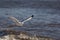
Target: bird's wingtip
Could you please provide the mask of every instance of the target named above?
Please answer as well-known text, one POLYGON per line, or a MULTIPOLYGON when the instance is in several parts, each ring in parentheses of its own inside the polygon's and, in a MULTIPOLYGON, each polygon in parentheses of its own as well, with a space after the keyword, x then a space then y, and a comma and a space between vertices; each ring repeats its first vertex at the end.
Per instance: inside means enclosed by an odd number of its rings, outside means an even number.
POLYGON ((30 16, 33 17, 34 17, 34 15, 30 16))

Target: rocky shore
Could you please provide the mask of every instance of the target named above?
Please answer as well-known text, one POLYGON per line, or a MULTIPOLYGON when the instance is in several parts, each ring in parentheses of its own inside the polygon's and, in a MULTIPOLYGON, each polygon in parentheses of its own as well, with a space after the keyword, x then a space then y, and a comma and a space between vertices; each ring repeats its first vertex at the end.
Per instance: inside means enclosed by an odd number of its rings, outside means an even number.
POLYGON ((49 37, 45 37, 41 36, 32 35, 26 32, 19 31, 7 30, 3 30, 5 31, 1 31, 1 33, 4 32, 5 34, 4 36, 4 34, 0 36, 0 40, 56 40, 54 39, 49 37))

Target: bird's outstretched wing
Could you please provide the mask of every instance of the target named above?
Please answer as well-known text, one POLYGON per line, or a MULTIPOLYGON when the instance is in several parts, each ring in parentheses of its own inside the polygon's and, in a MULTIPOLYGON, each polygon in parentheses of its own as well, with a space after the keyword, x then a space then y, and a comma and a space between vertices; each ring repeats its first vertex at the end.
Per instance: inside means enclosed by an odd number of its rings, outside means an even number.
POLYGON ((22 22, 23 23, 24 23, 30 20, 35 16, 33 15, 31 16, 22 22))
POLYGON ((21 22, 19 20, 12 16, 9 16, 9 17, 13 22, 17 23, 21 22))
POLYGON ((35 16, 33 15, 31 16, 22 22, 19 21, 19 20, 12 16, 9 16, 10 19, 14 22, 16 22, 14 23, 18 26, 23 26, 24 23, 30 20, 35 16))

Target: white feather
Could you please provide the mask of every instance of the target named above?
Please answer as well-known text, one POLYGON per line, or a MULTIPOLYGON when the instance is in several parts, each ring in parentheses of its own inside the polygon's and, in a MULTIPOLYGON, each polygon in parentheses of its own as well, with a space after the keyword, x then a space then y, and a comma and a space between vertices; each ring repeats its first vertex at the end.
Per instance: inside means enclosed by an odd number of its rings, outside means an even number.
POLYGON ((30 17, 22 22, 19 21, 19 20, 12 16, 9 16, 10 19, 14 22, 16 22, 14 23, 18 26, 23 26, 24 23, 32 19, 32 17, 30 17))

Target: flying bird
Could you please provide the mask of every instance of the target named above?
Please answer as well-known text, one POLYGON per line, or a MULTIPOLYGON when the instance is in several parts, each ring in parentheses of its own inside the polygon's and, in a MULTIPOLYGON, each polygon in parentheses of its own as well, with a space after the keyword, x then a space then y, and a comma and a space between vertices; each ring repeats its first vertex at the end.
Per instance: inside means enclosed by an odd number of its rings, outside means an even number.
POLYGON ((24 23, 30 20, 35 16, 33 15, 31 16, 25 20, 21 22, 19 20, 12 16, 9 16, 9 20, 10 18, 15 24, 15 25, 19 26, 23 26, 24 23))

